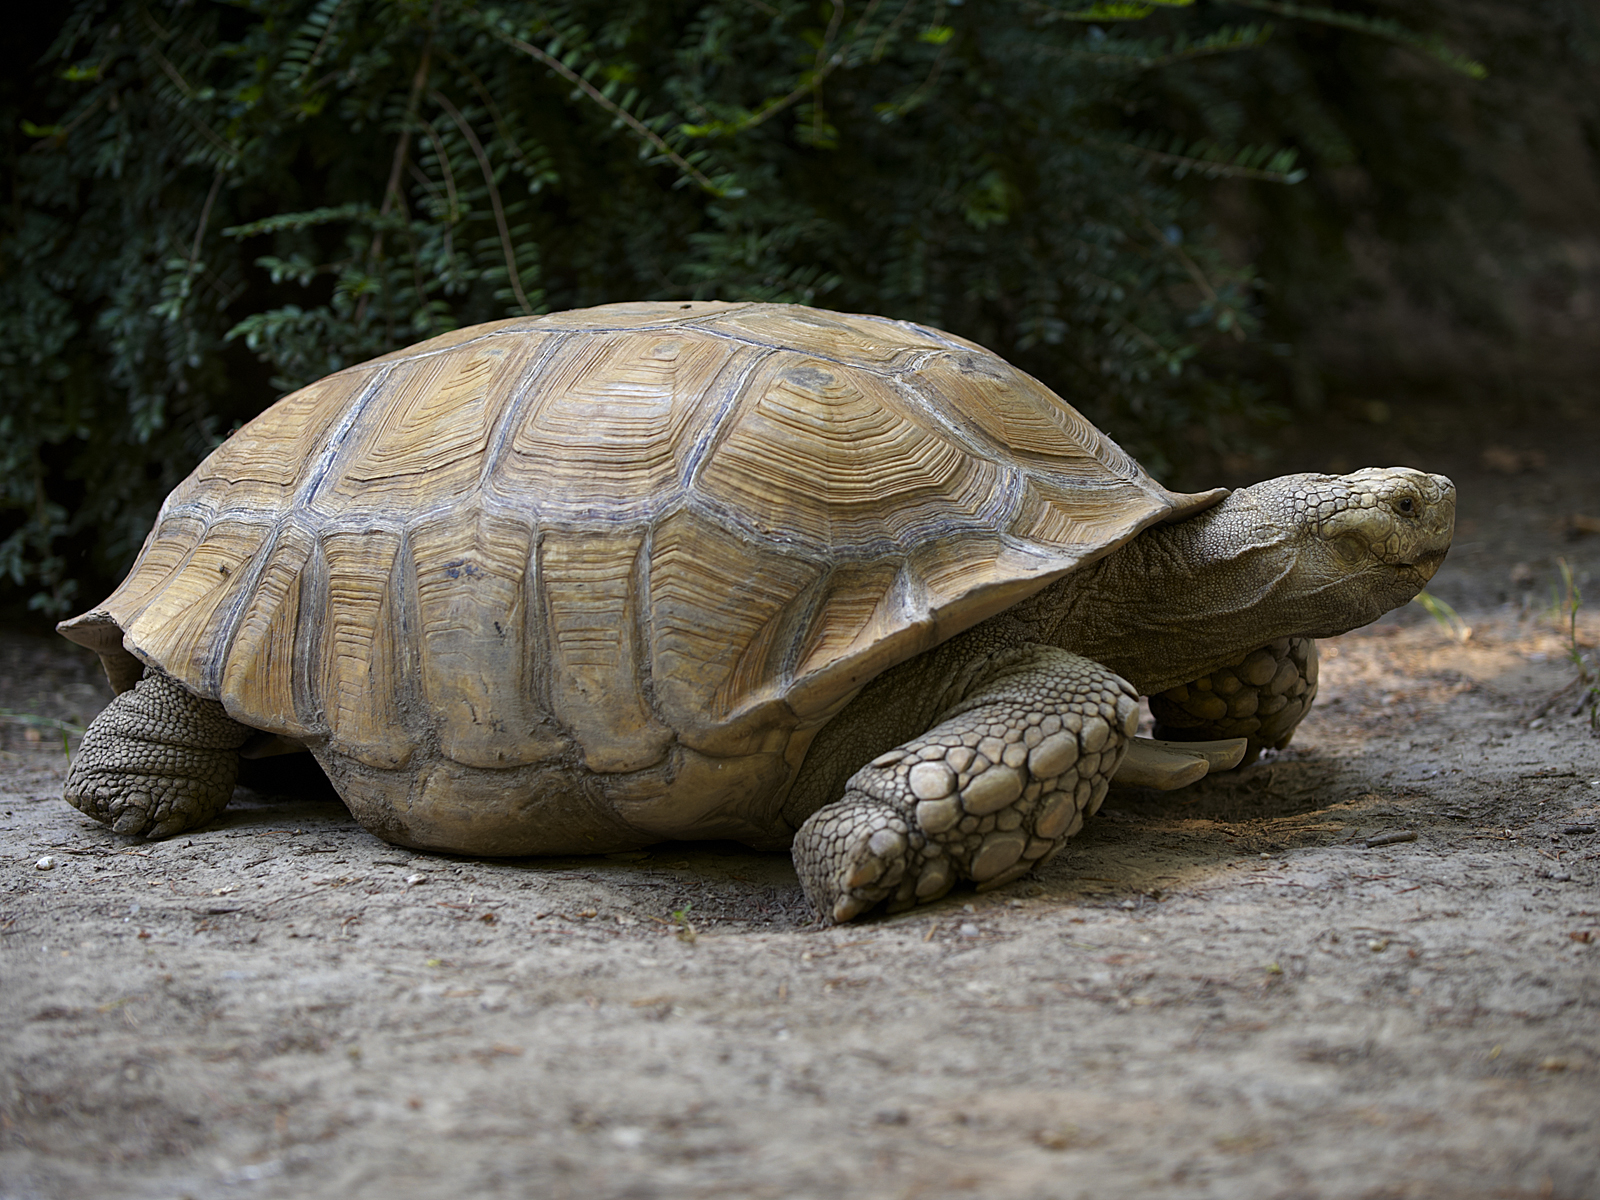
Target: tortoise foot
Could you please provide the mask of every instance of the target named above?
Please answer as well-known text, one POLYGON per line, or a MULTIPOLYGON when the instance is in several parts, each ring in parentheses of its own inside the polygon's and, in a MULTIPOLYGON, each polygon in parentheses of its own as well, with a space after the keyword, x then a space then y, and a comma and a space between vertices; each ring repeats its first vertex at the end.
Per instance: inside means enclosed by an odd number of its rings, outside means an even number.
POLYGON ((90 726, 70 767, 63 797, 76 808, 121 834, 163 839, 211 820, 230 799, 238 771, 238 749, 253 731, 229 718, 220 703, 198 698, 165 675, 150 673, 131 690, 120 693, 90 726))
POLYGON ((986 679, 927 734, 880 755, 850 778, 844 798, 817 811, 797 832, 793 855, 805 892, 823 918, 845 922, 884 902, 891 912, 938 899, 963 879, 985 891, 1010 883, 1051 858, 1101 804, 1137 721, 1137 701, 1131 685, 1091 661, 1053 648, 1031 647, 998 658, 986 679))
POLYGON ((1311 707, 1317 691, 1318 659, 1315 639, 1302 637, 1282 638, 1200 678, 1148 698, 1155 723, 1154 737, 1178 742, 1247 737, 1247 750, 1239 766, 1254 762, 1262 748, 1284 748, 1311 707))

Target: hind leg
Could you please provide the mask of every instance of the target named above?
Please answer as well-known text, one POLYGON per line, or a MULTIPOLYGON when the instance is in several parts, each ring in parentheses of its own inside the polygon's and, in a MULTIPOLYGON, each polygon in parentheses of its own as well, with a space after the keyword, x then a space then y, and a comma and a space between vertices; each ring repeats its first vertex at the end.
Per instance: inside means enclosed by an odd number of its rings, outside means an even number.
POLYGON ((1094 662, 1052 647, 1031 646, 997 657, 986 677, 924 734, 878 756, 849 779, 842 798, 817 810, 797 831, 793 848, 794 863, 808 898, 825 920, 848 921, 885 900, 892 911, 937 899, 961 879, 973 880, 983 890, 1008 883, 1049 859, 1100 805, 1138 719, 1137 696, 1130 684, 1094 662))
POLYGON ((1255 760, 1261 749, 1286 747, 1300 721, 1307 715, 1317 692, 1318 656, 1314 638, 1282 638, 1204 677, 1148 698, 1155 721, 1154 737, 1178 741, 1197 741, 1243 737, 1249 739, 1243 765, 1255 760))
POLYGON ((198 697, 167 676, 152 671, 133 688, 118 695, 90 726, 71 765, 64 790, 66 802, 120 833, 161 839, 211 820, 230 799, 238 771, 238 749, 254 731, 228 717, 220 703, 198 697))

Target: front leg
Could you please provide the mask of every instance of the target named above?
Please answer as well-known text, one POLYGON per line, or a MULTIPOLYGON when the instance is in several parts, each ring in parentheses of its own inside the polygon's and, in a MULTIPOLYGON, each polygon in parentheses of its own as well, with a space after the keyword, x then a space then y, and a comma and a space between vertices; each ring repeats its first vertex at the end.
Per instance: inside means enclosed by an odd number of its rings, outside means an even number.
POLYGON ((1031 645, 996 655, 962 700, 946 711, 928 732, 880 755, 850 778, 843 797, 815 812, 798 830, 792 853, 806 896, 825 919, 848 921, 886 899, 892 911, 939 898, 961 879, 973 880, 983 891, 1010 882, 1048 860, 1101 804, 1139 718, 1137 694, 1129 683, 1094 662, 1054 647, 1031 645))
POLYGON ((1307 715, 1317 693, 1318 661, 1316 642, 1309 637, 1282 638, 1200 678, 1149 697, 1156 737, 1176 741, 1247 738, 1249 743, 1241 765, 1254 762, 1262 748, 1280 749, 1288 744, 1301 720, 1307 715))

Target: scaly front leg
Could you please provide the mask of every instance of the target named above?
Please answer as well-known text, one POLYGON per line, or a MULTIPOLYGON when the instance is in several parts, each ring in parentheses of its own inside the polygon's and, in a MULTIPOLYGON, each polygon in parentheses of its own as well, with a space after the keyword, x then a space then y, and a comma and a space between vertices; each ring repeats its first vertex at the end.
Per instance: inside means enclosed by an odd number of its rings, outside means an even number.
POLYGON ((961 879, 974 880, 982 891, 1008 883, 1048 860, 1100 804, 1138 722, 1137 694, 1129 683, 1088 659, 1051 647, 1032 645, 998 655, 964 698, 946 712, 929 732, 881 755, 850 777, 843 797, 815 812, 797 831, 792 855, 804 890, 818 913, 836 922, 849 921, 884 900, 892 912, 939 898, 961 879))

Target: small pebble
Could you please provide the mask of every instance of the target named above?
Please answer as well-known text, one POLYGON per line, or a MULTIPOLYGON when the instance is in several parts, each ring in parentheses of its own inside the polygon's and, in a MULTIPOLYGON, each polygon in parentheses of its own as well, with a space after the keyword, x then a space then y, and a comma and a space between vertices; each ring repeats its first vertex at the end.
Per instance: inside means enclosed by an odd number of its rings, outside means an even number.
POLYGON ((407 886, 415 886, 424 884, 429 880, 426 875, 418 873, 407 876, 405 882, 407 886))
POLYGON ((57 864, 56 860, 53 856, 45 855, 37 860, 35 864, 37 870, 46 871, 54 869, 57 864))
POLYGON ((1581 823, 1583 824, 1570 824, 1562 827, 1560 833, 1566 835, 1571 835, 1592 834, 1596 832, 1596 826, 1593 824, 1581 823))
POLYGON ((964 923, 959 928, 958 932, 960 937, 969 938, 975 938, 980 936, 980 930, 975 924, 969 923, 964 923))

